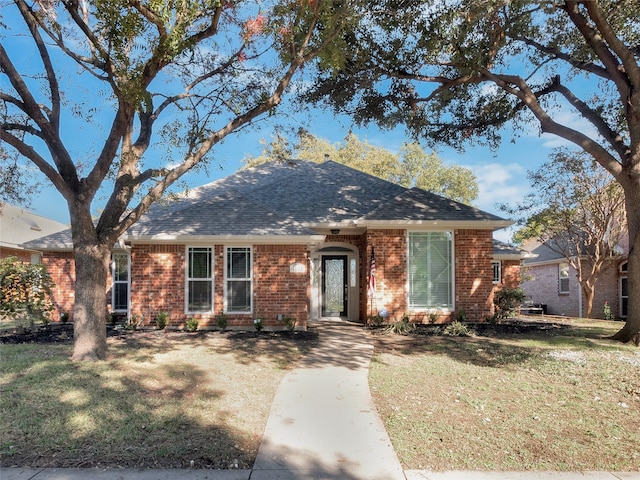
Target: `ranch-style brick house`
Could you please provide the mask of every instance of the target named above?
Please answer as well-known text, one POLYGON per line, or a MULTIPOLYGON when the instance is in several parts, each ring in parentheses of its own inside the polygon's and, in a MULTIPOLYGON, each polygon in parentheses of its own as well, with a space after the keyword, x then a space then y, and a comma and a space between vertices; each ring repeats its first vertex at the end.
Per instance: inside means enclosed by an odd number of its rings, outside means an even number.
MULTIPOLYGON (((331 317, 365 323, 370 315, 387 312, 390 320, 409 315, 413 321, 429 321, 428 314, 436 313, 440 323, 464 313, 468 321, 484 321, 493 311, 492 296, 496 288, 519 286, 521 253, 493 240, 492 233, 513 223, 506 219, 416 188, 405 188, 328 160, 322 163, 292 161, 266 163, 191 190, 183 197, 156 205, 114 246, 111 274, 107 288, 108 311, 144 319, 149 326, 158 312, 168 312, 171 327, 182 327, 188 318, 198 318, 200 328, 215 328, 217 315, 225 314, 229 328, 253 328, 254 319, 261 317, 266 328, 283 329, 283 318, 294 317, 299 328, 306 328, 308 321, 331 317)), ((73 312, 74 270, 69 231, 31 241, 28 246, 42 251, 43 260, 57 285, 54 294, 58 312, 73 312)))

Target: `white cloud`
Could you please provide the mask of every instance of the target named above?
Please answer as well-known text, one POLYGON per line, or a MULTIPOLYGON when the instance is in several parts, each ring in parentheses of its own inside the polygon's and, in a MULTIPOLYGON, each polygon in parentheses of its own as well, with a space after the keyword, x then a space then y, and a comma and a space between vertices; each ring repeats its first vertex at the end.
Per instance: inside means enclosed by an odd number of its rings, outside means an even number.
MULTIPOLYGON (((526 169, 521 165, 514 163, 497 163, 493 162, 474 165, 470 167, 476 176, 479 189, 479 196, 474 205, 482 210, 490 212, 505 218, 505 213, 498 210, 497 204, 514 204, 520 202, 530 190, 530 186, 526 177, 526 169)), ((509 243, 513 231, 513 227, 494 232, 494 238, 509 243)))
POLYGON ((471 168, 476 175, 479 189, 479 196, 475 203, 479 208, 489 211, 497 211, 496 203, 514 203, 520 201, 527 192, 529 187, 526 177, 526 171, 521 165, 514 163, 503 164, 501 163, 487 163, 473 166, 471 168))

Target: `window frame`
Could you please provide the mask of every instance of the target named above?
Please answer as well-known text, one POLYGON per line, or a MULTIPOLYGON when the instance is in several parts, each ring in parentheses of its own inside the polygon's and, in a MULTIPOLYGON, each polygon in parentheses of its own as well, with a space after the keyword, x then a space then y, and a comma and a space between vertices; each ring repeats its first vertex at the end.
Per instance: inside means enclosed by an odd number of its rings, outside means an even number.
POLYGON ((495 284, 500 284, 502 281, 502 262, 499 260, 492 260, 491 264, 492 266, 492 283, 495 284))
POLYGON ((214 248, 209 246, 186 246, 185 279, 185 304, 184 308, 186 314, 213 314, 215 302, 214 303, 215 287, 214 281, 215 273, 215 264, 214 260, 215 256, 214 248), (209 299, 210 307, 206 309, 202 308, 193 309, 190 300, 190 288, 191 282, 207 282, 210 284, 211 294, 209 299), (201 250, 206 250, 209 256, 209 276, 205 277, 194 277, 190 276, 191 270, 192 254, 196 249, 201 250))
MULTIPOLYGON (((449 230, 432 230, 422 231, 407 231, 407 304, 410 311, 428 311, 434 309, 441 311, 455 311, 455 236, 453 231, 449 230), (422 303, 413 301, 412 296, 413 287, 412 285, 413 277, 412 268, 414 260, 412 254, 412 238, 421 235, 429 236, 434 234, 447 236, 448 244, 448 262, 447 269, 448 281, 447 304, 441 304, 423 305, 422 303)), ((432 297, 428 303, 433 303, 432 297)), ((431 275, 430 271, 427 276, 431 275)))
POLYGON ((570 263, 563 262, 558 264, 558 294, 562 295, 566 295, 570 293, 570 263), (566 272, 566 276, 563 276, 563 272, 567 271, 566 272))
POLYGON ((254 278, 253 270, 254 264, 254 250, 252 246, 240 245, 232 245, 230 246, 225 246, 224 251, 224 313, 227 314, 249 315, 253 314, 254 301, 253 300, 254 278), (230 291, 229 286, 229 282, 247 282, 249 286, 249 305, 248 309, 238 310, 232 310, 230 305, 229 298, 230 291), (242 250, 249 254, 249 260, 247 268, 248 277, 230 277, 229 274, 229 256, 234 250, 238 252, 242 250))
POLYGON ((127 313, 130 311, 131 293, 131 258, 128 252, 112 252, 111 257, 111 311, 115 313, 127 313), (121 285, 126 283, 126 308, 115 308, 116 298, 116 285, 121 285), (123 281, 116 278, 116 257, 125 258, 127 263, 126 267, 127 277, 126 281, 123 281))

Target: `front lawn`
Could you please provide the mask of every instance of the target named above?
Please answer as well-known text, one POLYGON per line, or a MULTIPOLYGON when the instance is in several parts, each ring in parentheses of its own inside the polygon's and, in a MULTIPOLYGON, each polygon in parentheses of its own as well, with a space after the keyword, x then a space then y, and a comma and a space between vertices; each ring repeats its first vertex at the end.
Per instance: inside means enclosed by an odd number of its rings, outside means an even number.
POLYGON ((372 395, 403 466, 407 469, 462 470, 521 470, 640 471, 640 349, 630 345, 623 345, 599 338, 615 333, 622 323, 599 321, 574 321, 569 328, 552 329, 537 333, 508 334, 498 337, 468 337, 375 335, 376 351, 369 375, 372 395))
POLYGON ((109 338, 110 359, 97 363, 72 363, 69 359, 73 349, 70 340, 60 343, 0 344, 0 466, 41 467, 251 468, 259 447, 274 393, 281 379, 315 341, 313 335, 259 334, 249 332, 203 333, 140 332, 109 338))

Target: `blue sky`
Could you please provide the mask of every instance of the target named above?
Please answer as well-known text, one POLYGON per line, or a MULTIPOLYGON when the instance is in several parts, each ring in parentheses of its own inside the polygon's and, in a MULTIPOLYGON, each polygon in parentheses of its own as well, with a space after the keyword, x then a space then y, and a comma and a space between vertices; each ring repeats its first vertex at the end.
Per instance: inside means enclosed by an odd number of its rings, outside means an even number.
MULTIPOLYGON (((470 147, 463 153, 448 148, 436 149, 436 153, 449 165, 457 164, 470 168, 476 175, 479 186, 479 196, 474 205, 489 212, 504 216, 497 208, 498 203, 517 203, 530 189, 526 174, 527 170, 534 170, 547 160, 552 148, 562 144, 555 137, 538 135, 538 125, 533 123, 512 144, 508 131, 504 137, 504 142, 496 152, 480 147, 470 147)), ((211 155, 212 161, 206 175, 203 171, 186 175, 185 181, 191 188, 237 172, 243 158, 260 155, 262 148, 261 139, 270 140, 276 122, 282 122, 285 118, 289 124, 295 127, 303 125, 315 136, 340 143, 351 130, 361 139, 393 151, 398 151, 402 143, 410 140, 402 128, 384 131, 374 127, 356 128, 347 117, 337 117, 317 109, 301 113, 291 109, 285 114, 261 120, 259 129, 248 129, 231 135, 214 148, 211 155)), ((94 145, 93 140, 102 138, 111 118, 101 115, 93 115, 89 121, 69 116, 69 123, 65 127, 67 134, 67 146, 76 159, 91 158, 101 146, 98 139, 94 145)), ((45 179, 39 188, 32 193, 28 209, 34 213, 65 223, 70 222, 66 203, 62 197, 45 179)), ((79 71, 75 65, 66 70, 60 69, 68 82, 75 85, 74 96, 87 98, 86 108, 106 102, 105 97, 98 94, 89 84, 77 83, 79 71)), ((20 52, 17 61, 29 68, 31 62, 37 58, 28 37, 11 36, 2 40, 20 52)), ((508 240, 509 232, 496 232, 496 238, 508 240)), ((94 213, 98 213, 102 200, 99 196, 94 203, 94 213)), ((158 157, 166 155, 157 150, 158 157)), ((9 11, 8 24, 12 24, 9 11)), ((0 83, 0 88, 7 88, 0 83)))

